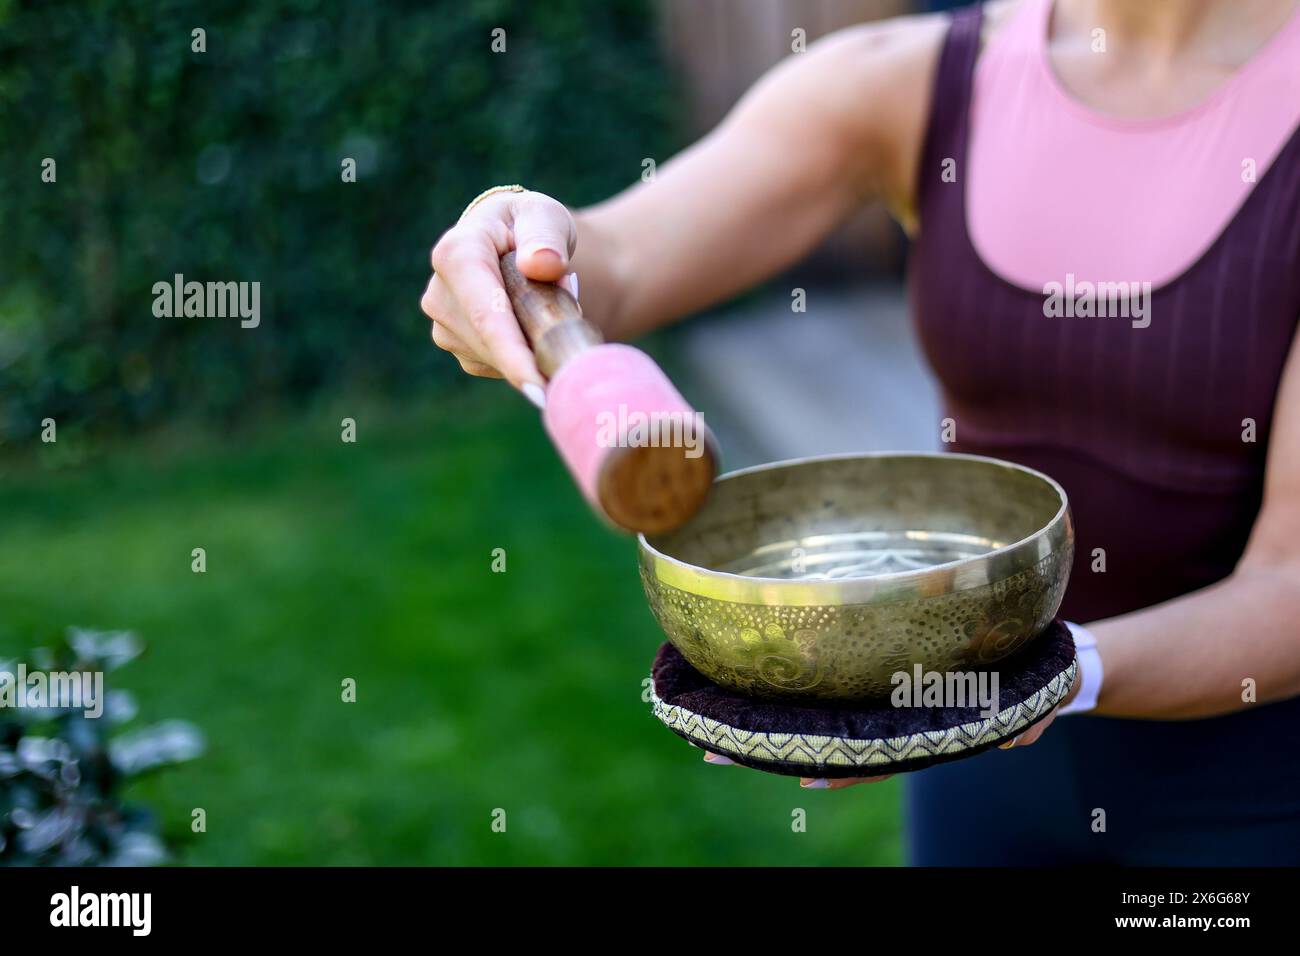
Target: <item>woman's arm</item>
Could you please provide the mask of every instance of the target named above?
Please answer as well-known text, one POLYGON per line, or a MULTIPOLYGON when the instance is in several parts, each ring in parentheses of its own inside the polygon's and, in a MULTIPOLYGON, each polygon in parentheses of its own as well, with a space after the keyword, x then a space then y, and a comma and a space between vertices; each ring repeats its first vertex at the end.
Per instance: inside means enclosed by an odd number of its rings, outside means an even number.
POLYGON ((900 213, 910 204, 936 60, 946 26, 942 17, 922 16, 844 29, 814 44, 805 54, 790 55, 761 79, 712 133, 662 166, 655 177, 576 215, 578 239, 574 266, 580 277, 584 309, 611 337, 626 338, 712 305, 778 272, 800 259, 863 201, 884 198, 900 213))
POLYGON ((1207 717, 1253 706, 1243 701, 1243 680, 1254 680, 1259 704, 1300 695, 1300 339, 1291 350, 1278 395, 1269 447, 1264 499, 1245 552, 1232 575, 1209 587, 1147 609, 1088 625, 1096 639, 1106 673, 1095 713, 1106 716, 1170 719, 1207 717))
POLYGON ((719 301, 772 275, 803 256, 862 201, 884 197, 904 216, 914 189, 915 169, 924 133, 933 74, 947 21, 940 16, 921 16, 845 29, 786 59, 762 79, 713 133, 664 165, 654 178, 573 217, 554 199, 538 193, 500 193, 481 202, 439 240, 432 253, 434 272, 421 304, 432 320, 434 343, 456 355, 469 374, 506 377, 516 386, 542 381, 502 291, 498 257, 515 248, 521 273, 540 281, 559 281, 571 269, 578 272, 584 313, 612 339, 627 338, 719 301))

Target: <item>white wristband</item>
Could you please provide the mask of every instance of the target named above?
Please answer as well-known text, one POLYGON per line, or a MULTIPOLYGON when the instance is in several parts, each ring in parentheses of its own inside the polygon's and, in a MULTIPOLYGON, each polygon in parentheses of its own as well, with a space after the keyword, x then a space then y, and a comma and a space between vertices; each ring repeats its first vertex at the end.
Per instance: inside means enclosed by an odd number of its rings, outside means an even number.
POLYGON ((1101 658, 1096 646, 1096 639, 1086 628, 1070 622, 1066 622, 1074 640, 1078 665, 1081 676, 1079 691, 1070 703, 1058 709, 1058 715, 1089 712, 1095 708, 1104 677, 1104 671, 1101 658))

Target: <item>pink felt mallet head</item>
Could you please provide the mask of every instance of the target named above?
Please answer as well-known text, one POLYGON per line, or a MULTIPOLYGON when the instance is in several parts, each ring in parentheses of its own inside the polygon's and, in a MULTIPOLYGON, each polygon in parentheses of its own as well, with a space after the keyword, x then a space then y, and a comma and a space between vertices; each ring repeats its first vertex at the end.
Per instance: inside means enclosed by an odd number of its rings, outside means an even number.
POLYGON ((540 371, 549 380, 543 417, 548 432, 586 499, 608 520, 624 530, 654 534, 685 524, 702 506, 717 474, 718 446, 699 414, 693 410, 656 364, 644 352, 626 345, 604 343, 598 330, 583 318, 575 298, 561 286, 529 280, 517 271, 513 252, 500 260, 504 284, 515 313, 531 345, 540 371))

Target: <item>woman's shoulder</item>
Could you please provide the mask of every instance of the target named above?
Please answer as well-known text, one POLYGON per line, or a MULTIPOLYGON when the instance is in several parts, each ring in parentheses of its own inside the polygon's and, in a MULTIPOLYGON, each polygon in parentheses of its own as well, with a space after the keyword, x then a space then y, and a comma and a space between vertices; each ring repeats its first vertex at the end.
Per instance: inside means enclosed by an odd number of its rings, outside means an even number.
POLYGON ((986 3, 983 8, 981 44, 986 45, 1014 16, 1016 12, 1031 0, 993 0, 993 2, 986 3))
MULTIPOLYGON (((849 124, 859 124, 864 138, 870 138, 876 145, 868 160, 873 180, 871 193, 884 199, 906 229, 914 224, 918 166, 928 126, 937 70, 952 17, 950 13, 930 13, 845 27, 809 47, 809 72, 818 75, 823 94, 838 100, 849 124)), ((1028 0, 997 0, 984 5, 982 40, 986 45, 1028 0)))
MULTIPOLYGON (((952 18, 951 12, 910 15, 852 25, 830 33, 812 46, 809 51, 828 65, 845 66, 863 66, 869 69, 892 68, 903 72, 932 69, 942 49, 952 18)), ((991 0, 982 6, 981 42, 987 44, 1029 0, 991 0)))
MULTIPOLYGON (((927 128, 937 66, 952 19, 948 12, 905 16, 844 27, 812 43, 804 53, 788 57, 756 85, 749 98, 751 109, 739 111, 768 124, 784 116, 798 116, 806 129, 824 133, 811 140, 837 156, 832 167, 849 170, 862 194, 882 197, 906 227, 911 217, 917 164, 927 128)), ((985 5, 986 36, 993 34, 1024 0, 999 0, 985 5)))

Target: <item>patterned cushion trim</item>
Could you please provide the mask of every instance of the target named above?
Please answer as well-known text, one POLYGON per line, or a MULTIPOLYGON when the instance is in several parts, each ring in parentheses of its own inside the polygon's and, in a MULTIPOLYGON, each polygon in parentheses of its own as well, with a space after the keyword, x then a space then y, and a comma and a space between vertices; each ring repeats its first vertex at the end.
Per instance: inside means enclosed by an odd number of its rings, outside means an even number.
POLYGON ((865 739, 794 733, 772 733, 740 729, 663 701, 652 691, 653 714, 673 731, 718 753, 758 761, 817 767, 869 768, 957 755, 1011 738, 1047 714, 1070 690, 1076 675, 1077 663, 1073 661, 1043 688, 1022 701, 989 717, 956 725, 948 729, 887 738, 865 739))

